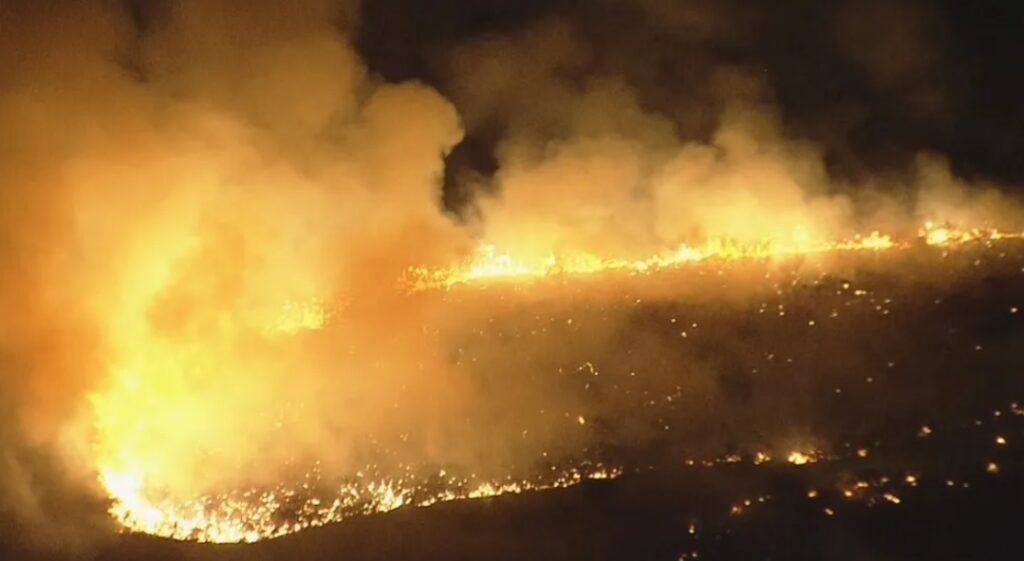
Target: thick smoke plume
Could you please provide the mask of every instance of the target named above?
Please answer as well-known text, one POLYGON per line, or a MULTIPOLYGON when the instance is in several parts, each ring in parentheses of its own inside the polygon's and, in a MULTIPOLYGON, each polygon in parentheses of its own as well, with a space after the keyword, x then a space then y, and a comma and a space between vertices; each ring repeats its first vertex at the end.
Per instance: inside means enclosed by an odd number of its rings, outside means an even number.
MULTIPOLYGON (((2 8, 2 187, 0 337, 6 421, 20 428, 6 431, 5 513, 14 520, 59 518, 66 509, 42 498, 55 483, 25 459, 48 453, 63 457, 68 477, 87 482, 93 494, 97 458, 141 472, 182 497, 206 492, 242 472, 269 479, 286 463, 325 447, 338 461, 403 416, 389 410, 397 393, 423 391, 417 384, 438 384, 435 351, 420 331, 423 318, 435 313, 415 299, 396 299, 398 281, 408 263, 446 264, 466 246, 466 235, 439 211, 442 157, 462 137, 456 109, 429 87, 414 83, 384 84, 370 77, 348 39, 356 7, 335 2, 265 3, 258 7, 225 1, 146 6, 141 26, 121 3, 15 3, 2 8), (338 316, 337 327, 297 343, 289 335, 317 312, 338 316), (336 442, 330 434, 351 434, 351 443, 336 442)), ((35 524, 40 532, 59 524, 35 524)), ((416 420, 429 426, 428 411, 416 420)))
MULTIPOLYGON (((923 150, 909 154, 904 167, 839 174, 834 162, 847 156, 842 148, 803 137, 785 120, 766 70, 714 60, 723 48, 749 49, 734 34, 772 25, 765 15, 755 11, 741 17, 729 3, 714 7, 699 2, 642 2, 608 5, 608 11, 637 25, 609 27, 586 17, 549 19, 500 35, 485 36, 450 49, 438 64, 446 87, 464 117, 470 141, 491 141, 496 172, 485 176, 464 171, 456 176, 470 193, 467 214, 496 245, 542 255, 551 250, 644 255, 716 234, 746 241, 797 234, 818 238, 844 237, 876 228, 912 232, 926 220, 1014 227, 1016 214, 990 185, 956 179, 944 158, 923 150), (665 83, 656 83, 659 68, 665 83)), ((853 3, 832 17, 839 52, 885 88, 927 83, 935 56, 929 41, 930 21, 916 5, 896 3, 853 3), (864 22, 878 19, 887 26, 882 33, 864 22)), ((465 158, 455 162, 471 169, 475 162, 465 158)))
MULTIPOLYGON (((825 154, 834 147, 804 139, 787 125, 768 77, 743 64, 729 64, 706 45, 742 43, 743 10, 731 5, 650 1, 622 4, 641 29, 691 45, 690 85, 676 95, 645 61, 617 58, 609 29, 595 31, 586 17, 546 18, 435 51, 436 87, 415 81, 390 82, 373 73, 356 49, 361 7, 338 1, 212 2, 7 2, 0 10, 0 396, 2 407, 0 521, 36 542, 72 547, 105 525, 97 469, 137 472, 175 497, 187 498, 229 487, 271 484, 316 461, 325 473, 344 477, 385 456, 395 465, 459 465, 467 473, 498 473, 548 455, 579 456, 600 441, 623 445, 650 431, 645 422, 628 420, 603 436, 521 421, 522 408, 586 417, 592 412, 630 416, 612 395, 596 406, 543 378, 570 352, 542 336, 514 344, 475 338, 499 313, 517 329, 516 314, 479 295, 453 302, 433 293, 409 294, 401 281, 410 266, 440 267, 464 259, 482 242, 526 258, 578 253, 638 258, 717 235, 745 241, 796 235, 829 240, 877 229, 915 233, 924 219, 1008 227, 1018 214, 999 192, 957 179, 943 159, 923 153, 910 171, 835 178, 825 154), (445 159, 464 137, 489 139, 496 170, 460 174, 444 193, 445 159)), ((837 22, 837 43, 884 88, 898 88, 903 75, 926 91, 930 84, 927 32, 893 31, 911 42, 905 60, 883 57, 863 39, 863 20, 851 15, 837 22)), ((588 341, 609 349, 626 323, 598 326, 588 341)), ((693 374, 687 393, 713 392, 712 376, 693 374)), ((657 393, 673 383, 655 376, 646 390, 657 393)), ((654 357, 665 345, 653 338, 643 344, 654 357)), ((557 298, 559 317, 579 301, 557 298)), ((623 32, 622 45, 642 40, 623 32)))

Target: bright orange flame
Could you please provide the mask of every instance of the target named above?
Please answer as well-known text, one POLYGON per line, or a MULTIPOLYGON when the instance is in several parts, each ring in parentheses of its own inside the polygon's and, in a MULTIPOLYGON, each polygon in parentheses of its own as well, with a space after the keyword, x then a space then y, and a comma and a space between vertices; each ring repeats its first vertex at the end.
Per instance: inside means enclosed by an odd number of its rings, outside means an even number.
MULTIPOLYGON (((288 354, 289 341, 325 327, 332 315, 321 298, 293 299, 278 307, 240 305, 219 311, 206 325, 210 331, 179 338, 159 336, 147 322, 156 296, 168 282, 168 259, 145 254, 131 271, 117 304, 106 311, 108 334, 114 358, 107 385, 91 396, 96 426, 95 460, 98 478, 112 499, 110 515, 127 530, 173 538, 217 542, 248 542, 274 537, 359 514, 382 512, 409 505, 425 506, 442 501, 467 499, 571 485, 582 480, 616 477, 621 471, 599 465, 564 469, 543 480, 480 481, 441 474, 431 484, 415 478, 361 477, 333 490, 333 498, 301 493, 289 487, 228 493, 179 484, 193 479, 188 471, 201 469, 207 451, 216 449, 218 438, 247 419, 225 420, 222 415, 237 415, 249 405, 275 402, 263 394, 242 399, 225 412, 218 396, 233 394, 240 379, 226 373, 258 371, 271 379, 283 368, 276 362, 288 354), (195 448, 197 457, 183 464, 176 452, 195 448), (215 414, 219 433, 208 433, 215 414), (285 504, 296 517, 280 516, 285 504), (253 344, 267 353, 248 353, 253 344), (197 394, 195 386, 208 390, 197 394)), ((708 260, 760 260, 832 252, 884 251, 912 245, 876 231, 846 240, 819 240, 797 230, 793 235, 746 242, 715 235, 699 246, 682 245, 672 251, 632 260, 579 253, 522 258, 485 243, 472 258, 445 268, 410 267, 406 280, 413 290, 438 290, 503 280, 518 281, 619 272, 643 274, 708 260)), ((937 246, 1022 238, 1024 234, 976 228, 963 230, 928 222, 919 234, 926 245, 937 246)), ((817 452, 793 451, 786 459, 797 466, 818 460, 817 452)), ((261 392, 279 392, 283 386, 261 385, 261 392)))
MULTIPOLYGON (((445 268, 409 267, 407 279, 413 290, 447 289, 460 285, 471 285, 503 280, 524 281, 561 276, 580 276, 611 272, 646 273, 709 260, 762 260, 838 252, 879 251, 909 247, 912 241, 898 241, 892 236, 875 231, 848 239, 836 240, 821 239, 810 236, 806 230, 798 228, 788 236, 767 237, 756 241, 741 241, 725 236, 711 236, 702 244, 693 246, 682 244, 674 250, 638 259, 604 257, 586 253, 547 254, 542 256, 518 256, 509 251, 503 251, 488 243, 481 244, 473 257, 445 268)), ((929 246, 949 246, 977 241, 986 242, 1024 238, 1024 232, 1004 232, 990 228, 959 229, 951 225, 939 226, 929 220, 920 231, 920 239, 929 246)))
POLYGON ((891 237, 875 231, 866 236, 857 236, 849 240, 833 241, 814 240, 798 229, 792 236, 781 238, 768 238, 752 242, 742 242, 725 236, 715 236, 698 246, 682 244, 674 250, 640 259, 609 258, 586 253, 575 253, 560 255, 550 253, 542 257, 517 257, 490 244, 483 244, 471 259, 447 268, 435 269, 412 267, 408 270, 412 286, 417 290, 429 290, 506 279, 525 280, 556 276, 578 276, 609 272, 646 273, 696 262, 717 259, 726 260, 767 259, 841 251, 875 251, 889 249, 898 246, 891 237))

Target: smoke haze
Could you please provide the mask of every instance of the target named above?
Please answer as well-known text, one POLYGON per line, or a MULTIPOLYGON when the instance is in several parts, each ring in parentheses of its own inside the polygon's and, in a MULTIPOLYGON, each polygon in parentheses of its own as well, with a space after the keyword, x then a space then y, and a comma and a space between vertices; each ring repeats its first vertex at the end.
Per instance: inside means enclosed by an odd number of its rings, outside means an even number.
MULTIPOLYGON (((812 103, 794 113, 794 85, 748 56, 765 45, 752 29, 774 34, 770 16, 736 2, 666 1, 524 4, 485 32, 388 34, 380 15, 397 4, 318 0, 295 2, 111 2, 7 2, 0 10, 0 394, 2 404, 0 521, 39 546, 74 548, 108 528, 96 469, 131 470, 182 500, 231 486, 270 485, 316 461, 325 474, 344 478, 370 464, 454 467, 482 477, 531 472, 537 462, 588 459, 594 450, 652 439, 663 418, 633 411, 633 400, 575 395, 549 375, 585 368, 566 359, 590 353, 609 364, 636 317, 612 305, 621 286, 595 283, 588 297, 558 291, 514 296, 485 291, 464 296, 409 292, 401 282, 411 266, 443 267, 470 257, 481 242, 530 260, 575 253, 637 259, 716 236, 751 242, 768 237, 834 240, 878 230, 914 235, 924 220, 1020 229, 1014 198, 976 174, 962 179, 935 145, 914 146, 909 132, 889 144, 896 163, 856 144, 870 106, 812 103), (553 321, 589 331, 581 348, 565 348, 559 335, 495 338, 484 329, 517 334, 534 328, 533 307, 545 307, 553 321), (622 419, 614 428, 579 429, 591 416, 622 419), (580 306, 603 310, 589 321, 573 312, 580 306)), ((897 108, 896 122, 955 123, 959 90, 943 69, 943 15, 917 2, 857 2, 817 15, 828 44, 858 85, 897 108)), ((684 388, 657 367, 631 390, 641 394, 683 394, 694 415, 711 410, 721 389, 717 362, 682 354, 668 362, 687 366, 684 388)), ((727 290, 703 292, 725 310, 760 298, 753 275, 727 290)), ((670 344, 636 330, 637 355, 664 355, 670 344)))

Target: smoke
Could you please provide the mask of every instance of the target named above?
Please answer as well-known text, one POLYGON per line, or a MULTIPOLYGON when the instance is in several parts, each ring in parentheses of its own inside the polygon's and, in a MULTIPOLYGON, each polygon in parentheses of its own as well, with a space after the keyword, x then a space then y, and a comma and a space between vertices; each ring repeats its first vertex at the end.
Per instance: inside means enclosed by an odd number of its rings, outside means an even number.
MULTIPOLYGON (((905 165, 869 170, 860 165, 851 176, 835 166, 848 157, 849 143, 797 119, 786 121, 787 104, 778 98, 767 68, 741 54, 732 63, 722 50, 764 50, 757 34, 782 33, 772 15, 756 11, 740 15, 734 5, 710 6, 700 2, 603 3, 599 16, 589 9, 573 18, 553 17, 501 34, 486 35, 449 49, 437 63, 445 89, 465 116, 469 142, 491 143, 494 173, 486 175, 454 172, 466 215, 486 240, 517 255, 540 258, 552 251, 638 257, 717 235, 744 241, 773 238, 841 239, 881 227, 904 235, 919 229, 925 220, 1015 228, 1019 222, 1014 203, 998 194, 990 181, 957 179, 946 159, 921 146, 906 154, 905 165), (824 138, 800 136, 801 130, 824 138)), ((882 94, 898 96, 897 88, 915 90, 902 103, 910 113, 943 119, 947 100, 933 70, 940 58, 938 16, 914 3, 849 3, 835 13, 816 14, 829 24, 836 56, 854 62, 882 94)), ((478 164, 467 158, 452 158, 451 165, 464 170, 478 164)), ((824 126, 844 127, 831 116, 822 120, 824 126)))
POLYGON ((139 475, 177 497, 196 496, 240 478, 273 479, 282 466, 322 447, 353 454, 357 444, 389 430, 394 394, 441 382, 431 377, 434 350, 418 330, 434 310, 412 299, 398 299, 397 283, 409 263, 445 264, 463 252, 469 238, 439 211, 442 157, 462 136, 454 107, 428 87, 417 83, 387 84, 369 76, 346 35, 354 22, 355 7, 339 2, 261 3, 218 2, 142 5, 132 14, 120 3, 13 3, 2 8, 3 40, 0 167, 4 168, 0 263, 3 270, 0 336, 4 397, 13 404, 4 457, 12 475, 4 480, 5 513, 32 526, 35 538, 45 543, 65 505, 42 499, 65 479, 57 469, 52 481, 25 455, 53 455, 101 503, 94 472, 103 467, 139 475), (329 314, 335 327, 309 337, 290 337, 317 313, 329 314), (333 431, 344 431, 353 442, 338 442, 333 431))
MULTIPOLYGON (((520 28, 457 42, 436 56, 437 88, 418 81, 390 82, 373 73, 353 45, 361 9, 352 2, 320 0, 284 3, 217 0, 185 3, 12 2, 0 11, 0 271, 0 396, 6 404, 0 457, 8 474, 0 489, 4 517, 35 542, 96 533, 95 506, 104 502, 96 470, 140 477, 180 500, 231 487, 269 485, 316 460, 326 473, 345 477, 371 464, 456 465, 479 475, 579 455, 601 442, 619 445, 649 434, 657 413, 595 433, 567 432, 562 422, 585 424, 590 412, 629 417, 626 404, 606 395, 598 406, 566 389, 582 367, 567 360, 597 349, 607 362, 629 326, 629 313, 595 314, 579 349, 537 335, 514 299, 407 294, 400 282, 409 266, 444 266, 464 258, 482 241, 524 257, 579 253, 638 258, 715 235, 750 241, 771 237, 843 238, 881 223, 913 232, 923 219, 972 224, 1020 216, 999 192, 959 179, 941 159, 924 155, 909 174, 876 174, 857 182, 832 177, 826 145, 793 134, 769 80, 753 66, 727 63, 721 49, 742 47, 751 17, 730 4, 642 2, 607 9, 639 24, 640 32, 626 32, 609 17, 573 14, 528 22, 520 28), (455 148, 484 138, 494 173, 455 173, 455 148), (658 68, 671 48, 646 60, 628 56, 653 36, 687 50, 664 85, 658 68), (485 326, 506 323, 498 329, 498 341, 483 337, 485 326), (455 190, 463 206, 444 208, 455 190), (458 180, 442 192, 445 174, 458 180)), ((900 77, 929 68, 924 39, 898 61, 882 57, 863 37, 863 21, 853 16, 839 26, 843 48, 882 86, 896 88, 900 77)), ((592 299, 556 295, 551 315, 561 324, 580 306, 600 306, 615 293, 595 285, 592 299)), ((685 392, 699 397, 715 390, 716 364, 708 360, 694 367, 685 392)), ((652 395, 675 391, 675 379, 652 375, 635 389, 652 395)), ((643 335, 635 344, 638 354, 657 357, 666 342, 643 335)), ((58 547, 78 547, 78 538, 61 539, 58 547)))

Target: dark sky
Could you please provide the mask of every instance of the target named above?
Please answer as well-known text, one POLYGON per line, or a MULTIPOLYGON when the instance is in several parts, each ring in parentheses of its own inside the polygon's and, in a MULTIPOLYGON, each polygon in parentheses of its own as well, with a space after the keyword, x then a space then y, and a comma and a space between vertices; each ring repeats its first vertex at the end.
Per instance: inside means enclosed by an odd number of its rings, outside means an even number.
MULTIPOLYGON (((666 2, 496 0, 488 2, 460 0, 439 3, 422 0, 382 0, 364 4, 359 47, 371 69, 391 80, 421 78, 448 94, 441 59, 455 45, 486 36, 509 34, 551 17, 567 18, 597 53, 584 75, 623 74, 648 108, 676 117, 705 110, 698 104, 680 102, 680 95, 698 90, 714 66, 735 65, 764 73, 789 133, 823 144, 832 174, 855 179, 884 170, 901 170, 921 149, 949 155, 958 174, 1013 183, 1024 181, 1024 114, 1018 108, 1024 78, 1019 61, 1024 60, 1024 44, 1018 36, 1024 20, 1011 3, 989 2, 886 1, 674 2, 693 13, 711 14, 706 29, 696 17, 691 25, 657 26, 645 12, 645 6, 674 4, 666 2)), ((487 156, 500 131, 470 129, 468 138, 451 159, 452 167, 472 166, 486 172, 494 166, 487 156)), ((682 136, 699 136, 707 130, 681 130, 682 136)))

